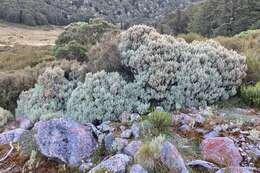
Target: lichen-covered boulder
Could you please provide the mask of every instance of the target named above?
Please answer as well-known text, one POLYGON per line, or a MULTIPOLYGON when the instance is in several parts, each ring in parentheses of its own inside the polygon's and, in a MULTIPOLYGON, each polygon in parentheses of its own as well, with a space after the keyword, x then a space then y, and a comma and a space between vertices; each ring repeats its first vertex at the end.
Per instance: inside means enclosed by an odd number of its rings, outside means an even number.
POLYGON ((187 169, 184 161, 182 157, 174 145, 167 141, 163 144, 161 152, 161 159, 162 163, 166 165, 170 170, 171 172, 178 173, 188 173, 188 169, 187 169))
POLYGON ((143 142, 141 141, 133 141, 131 142, 125 147, 123 152, 128 155, 134 157, 137 152, 143 144, 143 142))
POLYGON ((18 129, 11 130, 0 134, 0 144, 6 144, 18 142, 18 140, 19 140, 21 136, 26 130, 18 128, 18 129))
POLYGON ((241 161, 242 161, 242 158, 240 154, 239 150, 235 145, 233 141, 227 137, 217 137, 213 138, 208 138, 204 140, 203 140, 201 148, 202 150, 202 154, 205 160, 211 161, 220 165, 231 166, 239 166, 241 161))
POLYGON ((98 144, 95 138, 94 139, 92 128, 89 126, 85 126, 78 123, 70 120, 60 119, 54 119, 47 122, 41 121, 36 123, 34 128, 36 132, 35 136, 37 144, 42 154, 50 158, 58 159, 72 166, 79 166, 83 160, 90 157, 97 148, 98 144))
POLYGON ((110 171, 114 173, 125 173, 127 169, 127 166, 132 162, 132 158, 129 156, 122 154, 117 154, 104 161, 103 161, 95 167, 88 172, 91 173, 96 173, 96 171, 102 170, 106 170, 110 171))

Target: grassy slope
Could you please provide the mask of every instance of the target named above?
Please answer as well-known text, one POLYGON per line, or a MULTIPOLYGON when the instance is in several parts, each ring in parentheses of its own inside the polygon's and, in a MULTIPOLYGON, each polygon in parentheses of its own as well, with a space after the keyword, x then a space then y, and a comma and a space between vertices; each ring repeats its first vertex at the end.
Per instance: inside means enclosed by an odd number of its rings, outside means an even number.
POLYGON ((25 68, 27 66, 33 66, 41 62, 46 60, 50 60, 54 59, 52 55, 50 50, 58 36, 63 30, 63 28, 48 26, 50 27, 30 27, 22 25, 3 23, 2 21, 0 24, 0 72, 4 72, 17 70, 25 68))

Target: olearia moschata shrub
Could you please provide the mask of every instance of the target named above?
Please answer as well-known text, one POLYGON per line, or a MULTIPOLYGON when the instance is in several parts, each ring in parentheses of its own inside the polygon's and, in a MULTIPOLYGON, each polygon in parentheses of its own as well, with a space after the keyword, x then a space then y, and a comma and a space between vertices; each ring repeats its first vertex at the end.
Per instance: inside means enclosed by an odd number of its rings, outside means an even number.
POLYGON ((97 73, 88 73, 84 83, 79 85, 72 93, 70 98, 67 104, 67 117, 71 117, 71 118, 80 122, 92 122, 96 120, 118 120, 119 116, 125 111, 130 112, 134 112, 143 113, 147 111, 150 105, 145 101, 146 96, 141 94, 144 94, 142 87, 139 86, 138 83, 128 83, 117 73, 107 73, 102 71, 97 73))
POLYGON ((21 116, 28 117, 30 120, 35 121, 40 120, 42 115, 49 114, 63 114, 66 108, 66 104, 76 84, 76 81, 71 81, 65 78, 65 74, 63 70, 57 66, 53 68, 47 68, 45 72, 39 76, 38 81, 34 88, 27 91, 22 92, 17 103, 16 116, 21 116))
POLYGON ((144 25, 138 25, 132 27, 126 31, 122 32, 119 48, 121 55, 121 62, 134 78, 134 80, 143 83, 146 94, 151 96, 151 101, 159 105, 163 106, 166 111, 188 107, 195 107, 208 105, 220 100, 224 100, 236 94, 238 89, 246 75, 247 66, 246 65, 246 58, 231 50, 227 50, 218 43, 211 40, 204 42, 195 41, 189 44, 182 39, 177 39, 172 36, 159 34, 155 29, 144 25))

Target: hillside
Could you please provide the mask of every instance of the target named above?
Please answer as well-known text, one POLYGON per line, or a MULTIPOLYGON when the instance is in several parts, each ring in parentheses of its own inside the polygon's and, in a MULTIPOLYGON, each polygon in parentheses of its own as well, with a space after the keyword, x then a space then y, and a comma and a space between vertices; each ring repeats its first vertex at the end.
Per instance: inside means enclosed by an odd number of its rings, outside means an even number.
POLYGON ((215 37, 220 35, 225 36, 232 36, 246 30, 251 29, 260 29, 260 0, 252 0, 248 1, 244 0, 207 0, 205 1, 201 1, 183 10, 178 10, 175 12, 168 14, 159 24, 161 32, 172 34, 187 33, 191 32, 198 33, 204 36, 209 37, 215 37))
POLYGON ((200 0, 151 0, 147 1, 141 0, 108 0, 110 1, 97 0, 93 1, 89 0, 0 0, 0 18, 9 22, 22 23, 29 25, 44 25, 48 24, 61 25, 65 25, 77 21, 85 21, 91 18, 96 17, 102 17, 112 22, 121 24, 125 26, 131 25, 137 23, 154 23, 159 20, 168 13, 173 11, 178 8, 184 8, 192 2, 200 0))

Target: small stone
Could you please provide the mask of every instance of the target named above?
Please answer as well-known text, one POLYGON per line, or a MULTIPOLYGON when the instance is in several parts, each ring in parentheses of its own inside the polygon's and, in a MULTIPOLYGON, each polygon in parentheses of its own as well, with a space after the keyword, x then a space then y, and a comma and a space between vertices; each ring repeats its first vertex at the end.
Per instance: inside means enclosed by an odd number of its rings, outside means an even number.
POLYGON ((257 147, 253 146, 249 146, 249 150, 248 153, 252 158, 255 162, 260 162, 260 151, 257 147))
POLYGON ((114 138, 113 133, 110 133, 106 135, 104 139, 104 143, 106 151, 107 151, 111 152, 113 149, 114 138))
POLYGON ((87 163, 84 163, 80 165, 79 170, 83 172, 87 172, 88 171, 92 168, 93 168, 94 164, 91 162, 87 163))
POLYGON ((186 114, 182 114, 184 113, 177 115, 172 115, 172 120, 173 124, 178 124, 176 125, 181 124, 181 125, 188 124, 186 125, 192 124, 193 120, 192 117, 186 114))
POLYGON ((89 173, 95 173, 100 170, 105 169, 114 173, 125 173, 127 169, 128 165, 130 165, 132 162, 132 158, 126 155, 122 154, 117 154, 115 155, 104 161, 103 161, 95 167, 88 172, 89 173))
POLYGON ((191 127, 185 124, 180 127, 179 128, 180 131, 184 133, 190 132, 191 131, 191 127))
POLYGON ((27 118, 22 117, 18 117, 16 120, 19 125, 19 128, 27 130, 31 129, 33 127, 33 123, 31 122, 32 121, 27 118))
POLYGON ((128 129, 126 130, 121 133, 121 137, 124 138, 129 139, 130 138, 132 134, 132 130, 130 129, 128 129))
POLYGON ((239 166, 241 161, 242 161, 242 157, 241 156, 238 148, 237 148, 232 140, 226 137, 217 137, 215 138, 209 138, 202 141, 202 147, 201 145, 202 150, 202 154, 204 158, 205 159, 213 162, 220 165, 231 166, 239 166))
POLYGON ((141 128, 139 123, 134 123, 131 128, 133 137, 136 139, 140 137, 141 135, 141 128))
POLYGON ((205 123, 206 119, 205 121, 205 118, 200 115, 198 115, 197 117, 196 115, 195 122, 196 124, 200 125, 204 123, 205 123))
POLYGON ((126 126, 122 126, 121 124, 120 129, 122 132, 126 130, 126 126))
POLYGON ((254 170, 256 170, 256 168, 246 167, 227 167, 229 168, 225 168, 221 169, 215 173, 228 173, 226 172, 231 173, 254 173, 254 170))
POLYGON ((215 173, 218 169, 219 171, 219 167, 218 167, 214 164, 206 161, 200 160, 195 160, 190 162, 189 161, 188 166, 192 168, 196 168, 203 172, 215 173))
POLYGON ((196 132, 202 135, 204 135, 208 132, 204 129, 202 128, 199 128, 195 129, 196 132))
POLYGON ((26 130, 19 128, 17 129, 11 130, 0 134, 0 144, 6 144, 18 142, 18 141, 23 133, 27 131, 26 130))
POLYGON ((132 166, 130 172, 131 173, 148 173, 148 171, 144 169, 141 165, 137 164, 136 164, 132 166))
POLYGON ((155 109, 156 112, 165 112, 164 108, 160 106, 156 106, 155 109))
POLYGON ((222 131, 222 127, 220 126, 216 126, 213 130, 205 135, 204 136, 205 139, 210 138, 218 137, 221 131, 222 131))
POLYGON ((209 117, 214 115, 213 111, 211 107, 206 107, 208 108, 201 110, 203 111, 200 111, 202 116, 205 117, 209 117))
POLYGON ((131 113, 130 122, 134 123, 132 122, 138 122, 142 120, 140 119, 142 119, 140 115, 136 113, 133 113, 132 115, 131 113))
POLYGON ((130 122, 131 123, 136 122, 141 120, 141 116, 140 115, 136 113, 131 113, 125 112, 120 115, 120 119, 122 123, 129 123, 130 122))
POLYGON ((114 142, 113 143, 113 150, 116 151, 121 152, 128 144, 128 140, 126 139, 119 138, 115 138, 114 142))
POLYGON ((246 135, 250 135, 250 132, 248 131, 240 131, 241 134, 246 135))
POLYGON ((110 127, 110 123, 112 123, 110 121, 106 121, 104 122, 98 126, 97 127, 100 131, 104 133, 108 132, 112 132, 113 130, 114 129, 110 127))
POLYGON ((84 125, 87 125, 85 126, 91 127, 92 130, 95 136, 98 136, 102 134, 102 132, 96 128, 97 127, 92 124, 93 123, 88 123, 84 125))
POLYGON ((105 133, 102 133, 98 135, 98 143, 103 143, 105 139, 106 135, 105 133))
POLYGON ((124 153, 132 157, 134 157, 136 153, 140 148, 143 144, 143 142, 141 141, 133 141, 131 142, 124 148, 123 153, 124 153))

